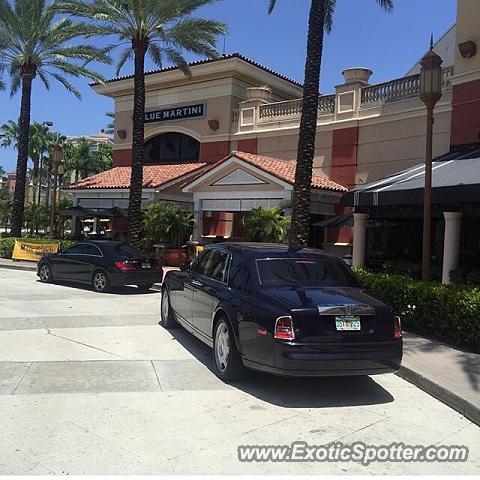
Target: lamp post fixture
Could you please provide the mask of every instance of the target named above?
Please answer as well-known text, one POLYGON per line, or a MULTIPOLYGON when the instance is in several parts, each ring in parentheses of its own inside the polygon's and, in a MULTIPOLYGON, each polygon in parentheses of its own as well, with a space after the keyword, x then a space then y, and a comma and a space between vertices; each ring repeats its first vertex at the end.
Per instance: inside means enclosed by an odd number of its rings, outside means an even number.
POLYGON ((424 200, 423 231, 422 275, 422 281, 426 282, 430 281, 431 275, 431 206, 432 184, 432 165, 434 110, 436 104, 442 95, 443 72, 442 67, 442 59, 433 50, 433 36, 432 36, 429 52, 425 55, 421 61, 420 86, 420 97, 426 107, 427 111, 426 151, 425 162, 425 177, 424 200))
POLYGON ((56 233, 56 218, 57 196, 57 189, 58 179, 63 177, 64 172, 63 151, 63 147, 58 144, 54 148, 53 156, 51 159, 53 163, 54 179, 54 184, 53 191, 51 208, 50 225, 50 238, 54 238, 56 233))

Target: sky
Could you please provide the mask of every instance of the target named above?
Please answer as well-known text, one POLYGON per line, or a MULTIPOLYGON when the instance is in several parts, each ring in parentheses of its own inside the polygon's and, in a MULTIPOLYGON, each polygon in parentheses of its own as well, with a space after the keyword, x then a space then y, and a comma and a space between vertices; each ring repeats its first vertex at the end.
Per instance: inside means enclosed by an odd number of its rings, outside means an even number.
MULTIPOLYGON (((393 13, 387 14, 380 8, 375 0, 337 0, 333 31, 326 37, 321 76, 321 93, 328 94, 334 92, 334 87, 343 81, 342 72, 345 68, 363 66, 373 70, 372 83, 379 83, 403 76, 422 56, 427 49, 431 32, 437 40, 455 23, 456 11, 456 0, 394 0, 395 6, 393 13)), ((238 52, 266 66, 299 82, 303 82, 309 4, 310 0, 278 0, 276 9, 272 15, 267 14, 268 0, 221 0, 199 11, 199 15, 223 21, 229 27, 229 34, 225 40, 219 39, 218 51, 228 53, 238 52)), ((83 94, 80 102, 59 84, 52 84, 51 91, 46 91, 38 79, 34 83, 32 102, 32 121, 54 121, 52 129, 66 135, 86 135, 98 132, 109 122, 104 113, 113 110, 113 100, 93 93, 86 79, 77 79, 72 82, 83 94)), ((18 120, 20 97, 17 93, 12 99, 7 91, 0 93, 0 125, 11 119, 18 120)), ((16 152, 12 150, 0 150, 0 164, 7 171, 15 170, 16 152)), ((106 78, 114 78, 115 66, 94 65, 95 69, 106 78)), ((133 73, 133 64, 126 63, 121 75, 133 73)), ((100 45, 102 40, 92 42, 100 45)), ((187 57, 192 60, 199 58, 187 57)))

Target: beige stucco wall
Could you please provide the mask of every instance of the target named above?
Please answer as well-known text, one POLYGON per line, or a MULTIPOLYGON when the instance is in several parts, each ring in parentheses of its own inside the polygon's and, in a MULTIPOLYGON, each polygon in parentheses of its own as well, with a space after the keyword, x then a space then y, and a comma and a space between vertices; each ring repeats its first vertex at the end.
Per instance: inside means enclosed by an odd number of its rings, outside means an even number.
POLYGON ((469 59, 464 59, 460 54, 456 45, 455 68, 455 75, 461 75, 469 72, 480 71, 480 12, 479 10, 480 4, 479 0, 457 0, 457 24, 456 33, 457 37, 456 41, 457 45, 463 42, 471 40, 477 44, 477 55, 469 59))

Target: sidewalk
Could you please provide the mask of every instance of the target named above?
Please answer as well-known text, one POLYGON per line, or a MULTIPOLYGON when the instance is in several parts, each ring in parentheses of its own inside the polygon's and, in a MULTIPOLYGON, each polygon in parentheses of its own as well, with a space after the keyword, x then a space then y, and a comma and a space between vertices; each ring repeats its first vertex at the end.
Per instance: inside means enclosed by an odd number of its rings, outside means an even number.
POLYGON ((0 268, 9 269, 29 271, 37 271, 37 262, 25 261, 14 261, 10 259, 0 258, 0 268))
POLYGON ((430 340, 408 333, 404 333, 404 353, 402 365, 398 375, 430 394, 464 415, 476 424, 480 426, 480 355, 466 352, 450 347, 438 341, 430 340))

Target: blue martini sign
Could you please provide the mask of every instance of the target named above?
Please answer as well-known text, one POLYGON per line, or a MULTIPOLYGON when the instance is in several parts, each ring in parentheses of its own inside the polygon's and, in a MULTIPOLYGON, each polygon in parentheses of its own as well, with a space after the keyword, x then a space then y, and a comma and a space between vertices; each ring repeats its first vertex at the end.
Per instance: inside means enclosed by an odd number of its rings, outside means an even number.
POLYGON ((145 112, 145 123, 150 123, 185 119, 189 118, 200 117, 204 116, 205 110, 205 104, 197 104, 195 105, 191 105, 176 107, 169 108, 155 111, 145 112))

